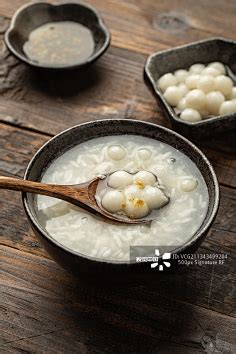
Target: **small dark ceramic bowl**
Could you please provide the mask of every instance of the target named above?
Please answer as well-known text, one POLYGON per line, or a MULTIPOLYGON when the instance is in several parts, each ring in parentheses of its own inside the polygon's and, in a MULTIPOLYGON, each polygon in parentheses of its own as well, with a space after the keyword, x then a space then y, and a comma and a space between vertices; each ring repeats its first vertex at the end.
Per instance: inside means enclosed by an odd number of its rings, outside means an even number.
MULTIPOLYGON (((209 196, 209 202, 207 214, 200 228, 189 241, 177 248, 174 252, 179 253, 184 251, 188 253, 193 250, 202 242, 214 220, 217 213, 219 201, 219 188, 216 176, 209 162, 200 150, 189 141, 178 134, 166 128, 153 124, 132 120, 101 120, 87 123, 76 126, 64 131, 51 139, 35 154, 28 166, 24 178, 29 180, 40 181, 45 170, 49 167, 53 160, 75 146, 86 141, 103 136, 130 134, 149 138, 164 142, 176 148, 189 157, 196 165, 200 171, 207 185, 209 196)), ((141 270, 147 269, 147 265, 143 263, 106 261, 84 255, 78 252, 71 250, 54 239, 46 231, 38 219, 34 194, 23 194, 23 202, 25 211, 33 230, 40 241, 51 256, 66 269, 77 274, 95 276, 102 273, 102 278, 111 277, 120 275, 126 278, 128 274, 135 275, 139 274, 141 270)))
POLYGON ((53 70, 77 69, 89 65, 99 58, 106 50, 110 43, 110 35, 109 31, 105 25, 102 18, 95 8, 78 2, 74 3, 51 4, 42 2, 36 3, 29 3, 17 10, 12 19, 10 26, 5 35, 5 41, 8 48, 18 59, 34 67, 53 70), (86 27, 91 31, 95 45, 94 51, 90 57, 86 61, 71 65, 65 66, 52 66, 40 64, 29 59, 25 54, 23 50, 23 45, 28 39, 29 34, 35 29, 49 22, 57 22, 59 21, 70 21, 79 23, 86 27))
POLYGON ((192 64, 199 63, 207 64, 216 61, 220 61, 229 67, 233 73, 236 73, 236 42, 234 41, 221 38, 213 38, 196 42, 152 54, 148 58, 145 65, 145 77, 147 84, 151 86, 152 91, 163 107, 165 113, 169 119, 174 130, 175 130, 195 141, 199 139, 232 129, 236 129, 236 113, 223 116, 214 117, 194 123, 185 122, 176 115, 173 109, 165 100, 162 93, 157 86, 157 82, 160 77, 166 73, 175 71, 179 69, 188 69, 192 64))

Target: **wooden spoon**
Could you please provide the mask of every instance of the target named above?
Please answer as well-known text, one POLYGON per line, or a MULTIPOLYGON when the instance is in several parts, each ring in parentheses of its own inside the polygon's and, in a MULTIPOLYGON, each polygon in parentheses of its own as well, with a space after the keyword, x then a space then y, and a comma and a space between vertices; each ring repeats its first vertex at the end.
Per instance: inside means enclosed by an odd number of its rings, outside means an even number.
POLYGON ((97 188, 99 181, 103 180, 107 176, 102 177, 98 177, 88 182, 75 185, 65 185, 47 184, 26 180, 15 178, 10 177, 0 176, 0 188, 43 195, 45 195, 56 198, 61 199, 78 206, 94 214, 96 214, 106 218, 111 221, 116 222, 130 224, 141 224, 150 222, 150 220, 142 219, 138 219, 134 220, 127 217, 121 217, 112 214, 104 210, 101 205, 98 204, 95 198, 97 188))

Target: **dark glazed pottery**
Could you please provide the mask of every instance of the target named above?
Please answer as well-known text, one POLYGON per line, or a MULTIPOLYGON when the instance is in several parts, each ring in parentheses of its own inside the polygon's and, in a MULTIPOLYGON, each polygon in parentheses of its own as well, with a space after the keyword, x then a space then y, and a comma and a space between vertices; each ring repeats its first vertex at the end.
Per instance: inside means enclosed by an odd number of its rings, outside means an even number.
POLYGON ((100 57, 108 47, 110 43, 110 35, 109 31, 105 25, 102 18, 95 8, 88 5, 83 4, 79 2, 71 3, 52 4, 41 2, 36 3, 29 3, 17 10, 12 19, 10 26, 5 35, 5 41, 8 48, 17 58, 29 65, 40 68, 54 70, 77 69, 89 65, 100 57), (77 22, 88 28, 92 33, 95 45, 94 53, 85 61, 74 65, 64 66, 49 66, 39 64, 29 59, 25 54, 23 50, 23 45, 28 39, 29 34, 35 29, 44 24, 51 22, 57 22, 60 21, 68 21, 77 22))
POLYGON ((219 133, 227 130, 236 128, 236 113, 224 116, 214 117, 199 122, 193 123, 186 122, 177 117, 173 109, 165 100, 162 93, 157 86, 157 82, 160 77, 166 73, 181 69, 186 69, 196 63, 201 63, 206 64, 215 61, 219 61, 228 66, 234 74, 236 71, 236 42, 222 38, 213 38, 192 43, 171 49, 155 53, 149 56, 145 65, 145 79, 164 109, 164 111, 171 123, 173 129, 190 138, 195 141, 210 136, 214 136, 214 133, 219 133))
MULTIPOLYGON (((201 172, 207 185, 209 196, 209 204, 206 217, 203 223, 192 239, 174 251, 179 253, 184 251, 188 253, 195 248, 202 242, 214 220, 218 209, 219 199, 219 188, 216 176, 209 162, 200 150, 189 141, 178 134, 166 128, 153 124, 132 120, 102 120, 83 124, 70 128, 54 137, 44 144, 31 160, 26 171, 24 178, 35 181, 41 180, 42 175, 52 162, 56 158, 74 146, 94 138, 111 135, 134 134, 158 140, 166 143, 178 149, 190 158, 197 166, 201 172)), ((101 273, 103 278, 119 275, 126 278, 128 273, 132 275, 138 274, 147 265, 143 263, 115 262, 101 260, 87 256, 71 250, 62 245, 51 237, 40 224, 37 215, 35 204, 35 195, 29 194, 23 194, 23 202, 26 214, 36 235, 51 256, 60 264, 69 271, 77 274, 95 276, 101 273)))

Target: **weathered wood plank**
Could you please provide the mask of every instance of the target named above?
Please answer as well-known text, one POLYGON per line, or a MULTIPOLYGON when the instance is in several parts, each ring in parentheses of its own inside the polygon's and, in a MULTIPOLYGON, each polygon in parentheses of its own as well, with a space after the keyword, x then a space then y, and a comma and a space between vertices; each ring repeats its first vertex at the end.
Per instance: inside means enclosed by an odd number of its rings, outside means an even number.
MULTIPOLYGON (((144 85, 142 77, 146 56, 133 52, 112 47, 108 51, 90 71, 84 75, 78 74, 76 78, 74 74, 59 75, 52 77, 38 75, 22 65, 8 53, 1 38, 1 55, 0 53, 1 71, 0 91, 2 95, 0 115, 0 119, 17 124, 35 128, 45 132, 49 131, 54 134, 69 126, 88 120, 110 117, 125 118, 131 116, 138 119, 143 119, 166 125, 168 124, 144 85)), ((134 18, 139 27, 141 19, 137 18, 136 11, 138 6, 116 2, 117 7, 121 10, 120 16, 129 16, 128 8, 135 12, 134 18)), ((105 2, 102 6, 109 12, 116 5, 105 2)), ((2 35, 9 21, 1 18, 2 35)), ((127 27, 118 25, 122 30, 127 27)), ((119 10, 115 16, 119 17, 119 10)), ((149 10, 153 13, 153 7, 149 10)), ((148 28, 146 22, 144 28, 148 28)))
POLYGON ((87 121, 105 118, 127 118, 132 117, 167 124, 155 102, 143 81, 143 68, 146 57, 140 54, 128 52, 117 48, 112 48, 86 73, 69 73, 65 75, 49 76, 33 71, 16 61, 5 49, 2 53, 2 63, 0 69, 4 74, 0 83, 0 120, 36 129, 43 132, 55 134, 70 126, 87 121))
MULTIPOLYGON (((235 141, 233 132, 222 135, 221 139, 216 140, 212 139, 212 144, 208 140, 208 147, 206 147, 200 143, 199 147, 202 148, 213 164, 216 170, 220 182, 221 182, 225 185, 236 187, 236 159, 234 158, 236 151, 235 141)), ((3 101, 3 103, 0 107, 0 120, 1 118, 1 111, 7 109, 8 113, 13 109, 14 114, 9 116, 4 114, 3 118, 12 123, 23 125, 25 120, 27 128, 31 128, 45 131, 49 134, 58 132, 63 129, 73 125, 71 121, 63 121, 63 117, 61 117, 61 122, 57 122, 56 125, 52 118, 44 120, 44 119, 40 117, 40 113, 34 114, 29 112, 25 115, 25 109, 26 105, 24 104, 22 109, 22 104, 8 103, 9 109, 3 107, 5 107, 6 101, 3 101), (20 119, 15 119, 17 113, 17 118, 23 114, 23 121, 20 119), (37 124, 31 123, 30 121, 32 117, 37 124), (30 117, 27 121, 28 114, 30 114, 30 117)), ((25 169, 29 158, 36 149, 31 150, 32 148, 26 153, 27 159, 22 160, 23 165, 19 167, 19 162, 14 157, 14 152, 10 156, 12 159, 12 163, 10 163, 8 148, 12 151, 18 150, 18 146, 22 140, 23 149, 25 152, 25 140, 29 139, 30 133, 21 131, 18 132, 17 129, 2 125, 1 136, 0 134, 2 154, 1 160, 5 167, 5 172, 17 174, 17 170, 21 169, 21 173, 25 169), (5 148, 5 141, 9 142, 5 148)), ((75 116, 76 121, 72 122, 76 124, 92 119, 101 118, 133 117, 147 120, 151 122, 158 123, 163 125, 163 121, 159 121, 151 115, 150 120, 147 113, 151 111, 145 111, 141 106, 139 113, 136 110, 133 114, 133 106, 131 104, 125 108, 123 106, 123 116, 118 114, 109 114, 113 108, 105 108, 106 114, 102 113, 100 116, 95 114, 95 108, 89 108, 94 110, 94 115, 89 119, 88 116, 83 117, 82 113, 75 116)), ((52 109, 55 109, 55 105, 51 105, 52 109)), ((39 141, 45 142, 46 138, 39 141)), ((165 118, 162 118, 165 124, 166 123, 165 118)), ((37 144, 37 149, 40 145, 41 143, 37 144)), ((52 110, 51 112, 57 113, 52 110)))
MULTIPOLYGON (((169 126, 168 122, 143 82, 143 68, 146 57, 142 54, 112 47, 108 51, 91 70, 83 74, 61 75, 47 77, 30 70, 21 64, 11 56, 3 45, 0 56, 1 60, 0 69, 2 76, 0 83, 0 121, 9 123, 16 126, 21 126, 51 135, 59 132, 66 128, 86 121, 109 118, 131 118, 144 120, 162 125, 169 126)), ((236 187, 236 178, 235 174, 236 162, 233 158, 236 153, 235 132, 229 132, 220 137, 215 137, 209 141, 206 148, 200 141, 199 144, 211 159, 221 182, 229 186, 236 187)), ((5 29, 7 21, 3 19, 1 28, 5 29)))
MULTIPOLYGON (((95 6, 101 11, 104 18, 111 31, 112 37, 112 45, 121 48, 129 49, 147 54, 155 50, 161 50, 171 46, 193 41, 213 36, 227 36, 231 38, 236 38, 232 26, 234 24, 235 2, 232 0, 227 2, 227 7, 219 0, 215 2, 207 1, 202 0, 198 2, 191 0, 172 1, 171 4, 168 0, 160 2, 141 0, 128 1, 122 0, 118 2, 114 0, 90 0, 89 3, 95 6), (227 20, 222 25, 222 12, 227 20), (211 15, 211 19, 207 16, 209 12, 211 15)), ((27 2, 27 0, 15 0, 10 2, 4 1, 0 4, 0 14, 9 17, 12 15, 17 8, 27 2)))
POLYGON ((111 352, 113 344, 115 353, 136 352, 140 346, 142 352, 158 352, 158 342, 165 341, 182 346, 202 350, 204 343, 210 341, 216 345, 226 345, 233 350, 234 346, 234 330, 235 320, 230 317, 218 314, 203 308, 174 300, 171 295, 169 299, 163 296, 161 289, 162 284, 145 287, 123 288, 114 289, 94 288, 90 285, 82 284, 55 266, 53 261, 6 247, 2 247, 3 271, 3 305, 5 321, 10 324, 6 329, 19 338, 5 343, 6 347, 26 349, 34 346, 51 349, 57 351, 60 345, 64 349, 71 350, 71 345, 81 348, 94 346, 102 352, 111 352), (104 342, 104 333, 109 341, 104 342))

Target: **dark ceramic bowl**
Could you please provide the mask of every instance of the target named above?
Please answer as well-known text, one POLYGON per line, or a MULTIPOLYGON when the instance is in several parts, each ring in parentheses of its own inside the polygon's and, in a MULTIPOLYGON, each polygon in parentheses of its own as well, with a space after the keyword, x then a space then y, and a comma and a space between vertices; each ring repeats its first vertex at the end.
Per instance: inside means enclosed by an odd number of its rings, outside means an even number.
MULTIPOLYGON (((209 162, 200 150, 189 141, 178 134, 166 128, 153 124, 132 120, 102 120, 83 124, 70 128, 49 140, 34 156, 28 166, 24 178, 29 180, 40 181, 43 174, 55 158, 66 152, 69 149, 83 142, 99 137, 112 135, 133 134, 142 136, 161 141, 170 145, 178 149, 190 158, 196 165, 200 171, 207 185, 209 196, 209 204, 206 217, 200 228, 190 240, 175 250, 175 253, 186 252, 188 253, 195 248, 202 242, 214 220, 218 209, 219 199, 219 188, 216 176, 209 162)), ((103 278, 115 275, 119 275, 127 277, 127 274, 137 274, 147 266, 145 263, 107 261, 83 255, 64 246, 50 236, 39 222, 35 205, 35 195, 29 194, 23 194, 23 202, 26 214, 36 235, 45 248, 55 261, 71 272, 79 274, 84 274, 95 275, 102 274, 103 278)))
POLYGON ((221 38, 213 38, 196 42, 152 54, 148 58, 145 65, 145 79, 147 83, 151 88, 155 96, 162 105, 165 113, 169 119, 174 130, 196 141, 199 139, 214 135, 214 133, 218 133, 236 128, 236 113, 232 114, 210 118, 199 122, 193 123, 186 122, 180 119, 175 113, 173 109, 165 100, 162 93, 157 86, 157 80, 166 73, 181 69, 186 69, 196 63, 200 63, 207 64, 216 61, 220 61, 229 67, 233 73, 236 73, 236 42, 234 41, 221 38))
POLYGON ((110 34, 102 19, 102 18, 95 8, 78 2, 74 3, 51 4, 42 2, 36 3, 29 3, 17 10, 12 19, 10 26, 5 35, 5 41, 8 48, 18 59, 34 67, 53 70, 75 69, 89 65, 100 57, 108 47, 110 43, 110 34), (23 45, 28 39, 29 34, 35 29, 49 22, 57 22, 59 21, 70 21, 79 23, 86 27, 91 31, 95 45, 94 51, 90 57, 86 61, 71 65, 65 66, 56 66, 42 65, 29 59, 25 54, 23 50, 23 45))

